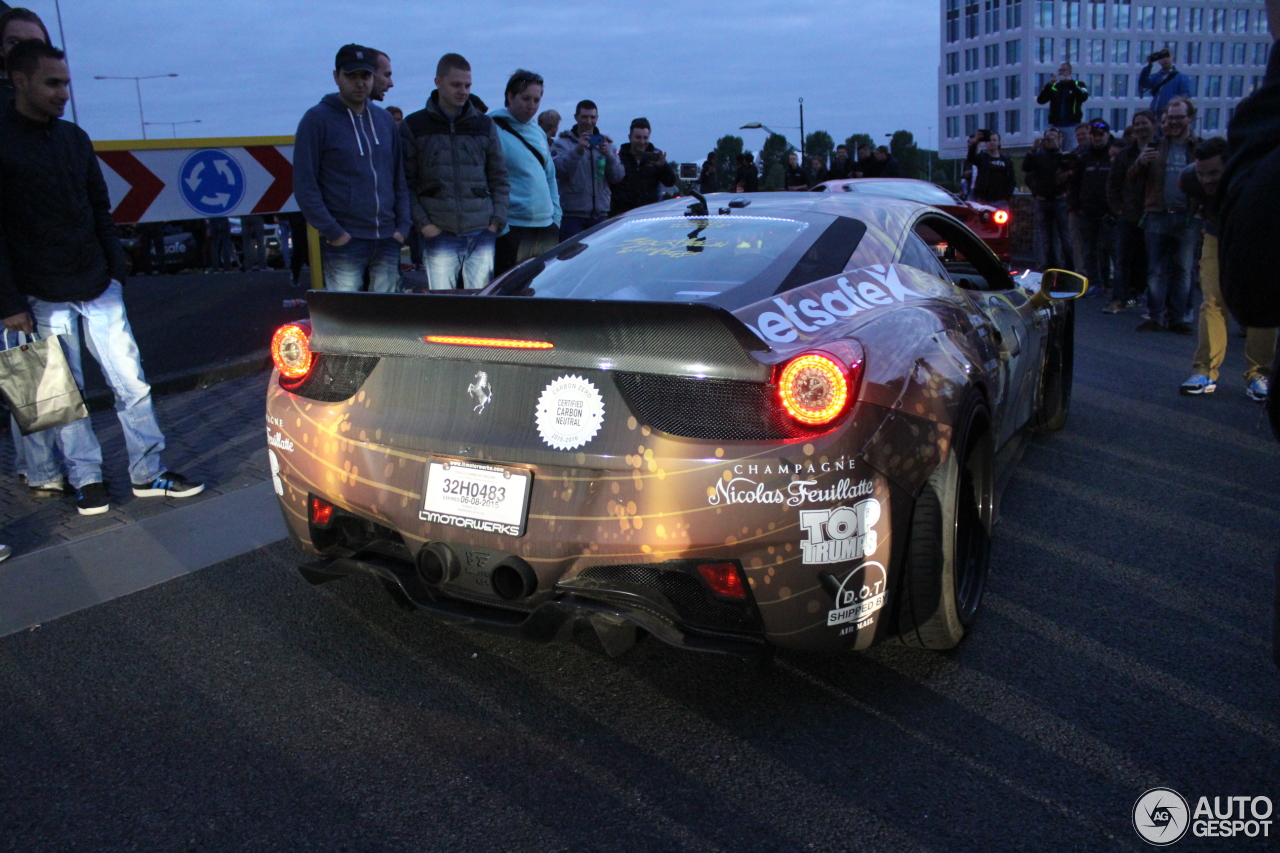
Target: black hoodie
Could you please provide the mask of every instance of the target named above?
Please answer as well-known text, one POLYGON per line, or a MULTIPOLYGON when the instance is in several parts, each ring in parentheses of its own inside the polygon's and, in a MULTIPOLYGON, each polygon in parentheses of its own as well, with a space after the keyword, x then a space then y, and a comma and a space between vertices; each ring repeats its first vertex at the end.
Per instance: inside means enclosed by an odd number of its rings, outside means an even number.
POLYGON ((113 278, 123 283, 126 276, 126 260, 115 229, 107 187, 88 135, 76 125, 60 119, 40 123, 21 115, 11 102, 0 108, 0 316, 8 317, 28 311, 27 294, 48 302, 91 301, 103 293, 113 278))

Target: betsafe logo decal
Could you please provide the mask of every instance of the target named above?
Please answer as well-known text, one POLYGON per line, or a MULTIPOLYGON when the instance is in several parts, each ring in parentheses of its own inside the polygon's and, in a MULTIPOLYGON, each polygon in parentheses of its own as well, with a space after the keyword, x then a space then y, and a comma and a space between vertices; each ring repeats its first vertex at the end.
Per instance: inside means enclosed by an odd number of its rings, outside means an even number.
POLYGON ((802 287, 764 303, 759 303, 741 312, 741 319, 765 340, 780 343, 794 342, 803 334, 809 334, 865 311, 904 303, 908 300, 925 298, 936 294, 917 292, 918 287, 909 287, 903 284, 895 267, 876 265, 841 275, 834 280, 802 287), (768 309, 754 314, 761 306, 768 309))

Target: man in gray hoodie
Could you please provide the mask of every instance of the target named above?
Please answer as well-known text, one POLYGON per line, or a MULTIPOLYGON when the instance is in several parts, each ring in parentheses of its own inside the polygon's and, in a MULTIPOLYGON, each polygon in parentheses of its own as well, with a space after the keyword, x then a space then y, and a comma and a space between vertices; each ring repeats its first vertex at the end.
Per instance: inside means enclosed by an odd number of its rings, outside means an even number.
POLYGON ((560 203, 563 213, 559 237, 563 241, 607 218, 612 204, 611 185, 621 180, 626 170, 612 146, 612 140, 597 131, 598 107, 591 100, 581 100, 575 110, 575 125, 556 138, 552 151, 560 193, 560 203))
POLYGON ((378 52, 360 45, 347 44, 336 55, 334 77, 340 91, 327 95, 304 115, 297 129, 293 166, 294 193, 302 213, 320 235, 325 289, 347 291, 360 291, 366 273, 372 292, 398 292, 400 284, 399 257, 410 223, 409 195, 402 166, 401 139, 394 120, 384 109, 370 103, 378 52))

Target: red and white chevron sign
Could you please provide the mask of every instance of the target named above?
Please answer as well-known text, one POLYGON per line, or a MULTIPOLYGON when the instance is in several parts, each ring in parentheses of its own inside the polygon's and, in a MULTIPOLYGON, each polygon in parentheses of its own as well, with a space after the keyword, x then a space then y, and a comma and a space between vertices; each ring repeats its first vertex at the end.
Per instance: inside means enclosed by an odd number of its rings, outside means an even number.
POLYGON ((96 141, 94 145, 111 198, 113 219, 119 224, 298 211, 292 192, 293 136, 123 141, 96 141))

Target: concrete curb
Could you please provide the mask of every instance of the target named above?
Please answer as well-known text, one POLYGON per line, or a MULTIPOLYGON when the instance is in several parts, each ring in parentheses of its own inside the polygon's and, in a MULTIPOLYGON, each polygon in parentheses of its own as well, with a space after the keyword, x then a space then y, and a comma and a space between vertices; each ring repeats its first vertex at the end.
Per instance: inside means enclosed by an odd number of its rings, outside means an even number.
MULTIPOLYGON (((272 367, 269 349, 263 349, 243 357, 186 371, 164 374, 149 380, 153 395, 159 396, 207 387, 226 381, 268 370, 272 367)), ((85 395, 86 404, 91 411, 107 410, 114 407, 114 396, 108 389, 91 392, 85 395)))

